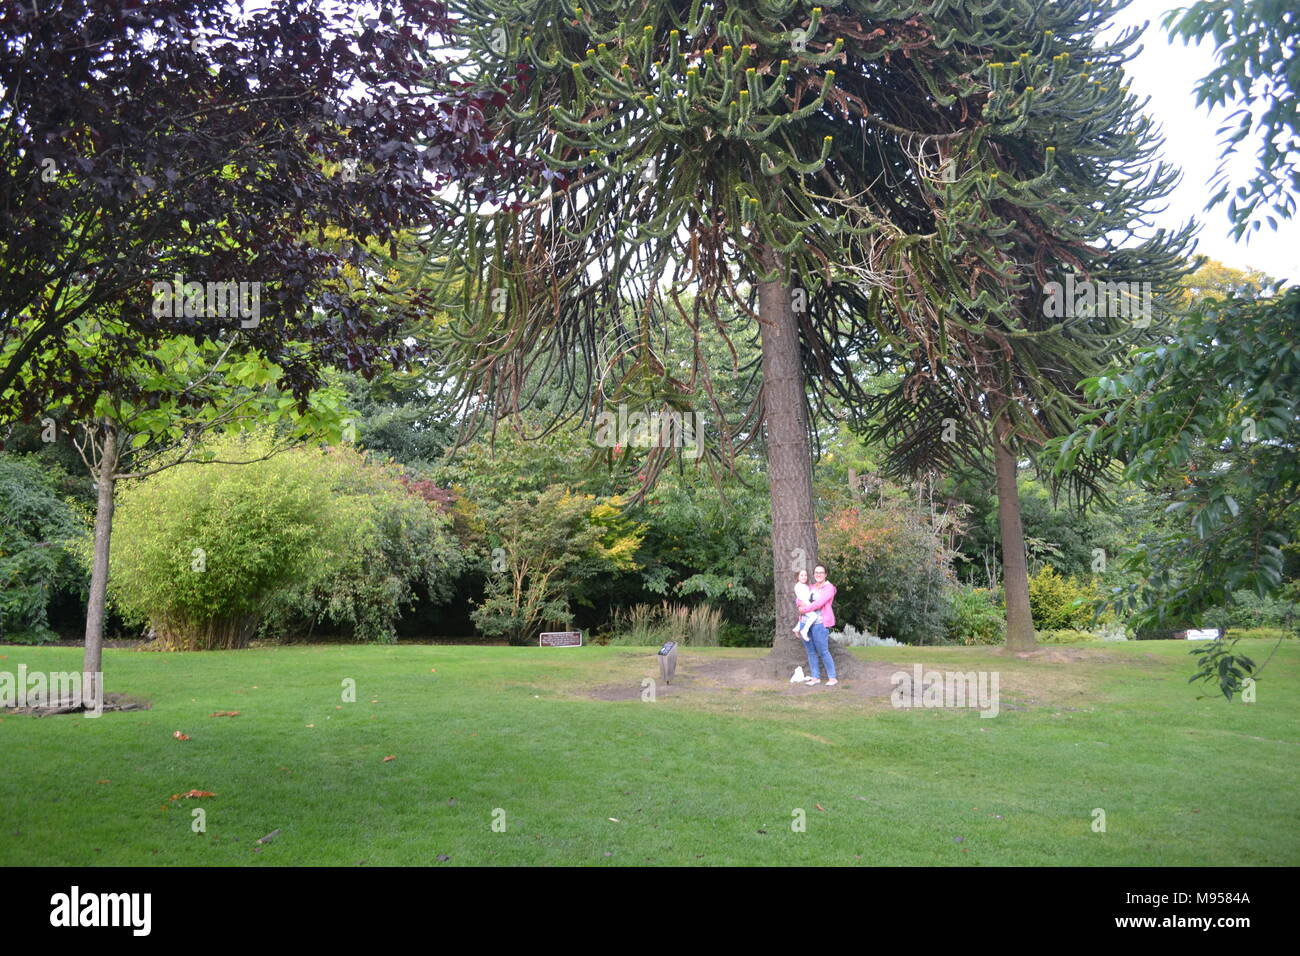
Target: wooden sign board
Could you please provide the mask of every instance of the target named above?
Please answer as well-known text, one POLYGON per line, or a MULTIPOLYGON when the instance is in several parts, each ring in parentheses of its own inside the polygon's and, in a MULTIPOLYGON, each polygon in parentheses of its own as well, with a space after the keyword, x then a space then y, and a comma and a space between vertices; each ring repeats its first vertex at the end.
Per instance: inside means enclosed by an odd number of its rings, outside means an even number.
POLYGON ((539 646, 563 647, 582 645, 582 635, 580 631, 572 631, 568 632, 544 632, 539 635, 539 646))

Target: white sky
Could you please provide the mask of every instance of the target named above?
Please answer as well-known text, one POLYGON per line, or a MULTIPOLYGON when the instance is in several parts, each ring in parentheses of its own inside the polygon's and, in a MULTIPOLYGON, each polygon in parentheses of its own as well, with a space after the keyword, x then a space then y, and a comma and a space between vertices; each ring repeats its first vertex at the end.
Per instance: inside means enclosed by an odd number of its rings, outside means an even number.
MULTIPOLYGON (((1195 251, 1236 268, 1257 268, 1276 278, 1300 280, 1300 219, 1280 222, 1277 231, 1270 230, 1266 221, 1256 233, 1234 244, 1224 204, 1207 213, 1203 208, 1212 194, 1210 187, 1221 153, 1220 138, 1215 134, 1237 107, 1214 110, 1195 105, 1194 85, 1215 66, 1212 40, 1185 46, 1181 40, 1171 42, 1161 24, 1166 11, 1188 5, 1189 0, 1136 0, 1112 21, 1116 26, 1147 25, 1141 40, 1142 52, 1127 63, 1134 95, 1151 98, 1143 110, 1160 124, 1165 144, 1161 158, 1182 170, 1184 175, 1167 201, 1168 210, 1152 218, 1159 225, 1174 229, 1191 218, 1202 224, 1195 251)), ((1233 187, 1244 184, 1254 166, 1256 148, 1249 139, 1240 144, 1240 153, 1228 167, 1233 187)))

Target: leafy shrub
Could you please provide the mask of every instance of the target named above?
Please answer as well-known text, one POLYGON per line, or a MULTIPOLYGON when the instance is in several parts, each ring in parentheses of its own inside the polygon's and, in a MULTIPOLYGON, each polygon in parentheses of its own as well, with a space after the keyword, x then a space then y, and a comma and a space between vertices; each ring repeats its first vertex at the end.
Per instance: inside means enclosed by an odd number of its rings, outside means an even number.
POLYGON ((850 507, 831 513, 817 527, 820 558, 837 590, 834 606, 836 616, 864 623, 871 631, 910 644, 943 639, 945 632, 944 623, 948 605, 946 591, 952 579, 949 552, 924 518, 899 503, 888 502, 882 507, 850 507))
POLYGON ((997 645, 1005 643, 1005 610, 996 606, 988 589, 962 586, 952 591, 949 597, 950 603, 947 625, 947 633, 950 639, 965 645, 997 645))
POLYGON ((1286 594, 1262 597, 1249 590, 1239 590, 1232 593, 1233 603, 1225 607, 1217 607, 1205 612, 1204 619, 1206 626, 1229 630, 1263 628, 1286 629, 1300 634, 1300 606, 1286 594))
POLYGON ((1050 565, 1044 565, 1037 573, 1030 575, 1028 580, 1030 609, 1035 628, 1043 630, 1076 629, 1090 625, 1093 620, 1094 603, 1099 595, 1091 584, 1062 576, 1050 565))
POLYGON ((417 578, 424 578, 434 593, 446 589, 461 560, 435 507, 402 488, 396 467, 371 465, 353 448, 295 449, 268 459, 239 465, 269 450, 265 437, 225 438, 208 446, 219 462, 182 465, 121 486, 112 542, 110 588, 114 601, 129 620, 148 621, 164 646, 179 649, 243 648, 261 626, 265 635, 279 635, 296 623, 328 619, 350 627, 363 640, 393 640, 392 625, 417 578))
POLYGON ((574 618, 571 605, 586 584, 605 572, 636 569, 634 557, 640 543, 641 527, 623 517, 620 498, 597 499, 592 495, 576 495, 555 483, 536 496, 527 495, 482 507, 478 514, 488 544, 492 547, 492 571, 487 577, 484 600, 470 615, 474 625, 487 636, 506 636, 512 644, 532 644, 540 629, 568 627, 574 618))
POLYGON ((455 581, 468 561, 450 531, 449 503, 446 493, 425 483, 407 481, 399 466, 371 464, 351 449, 338 449, 329 459, 334 471, 336 495, 331 514, 348 536, 349 545, 330 555, 317 573, 279 592, 270 604, 262 630, 264 636, 283 637, 300 624, 326 620, 350 628, 354 637, 370 642, 389 643, 396 642, 395 624, 403 607, 413 599, 413 585, 418 581, 434 605, 451 599, 455 581))
POLYGON ((56 489, 57 476, 30 459, 0 453, 0 640, 18 643, 44 643, 58 639, 49 626, 48 610, 51 600, 57 593, 78 590, 84 585, 86 574, 77 557, 77 544, 85 538, 88 528, 87 518, 76 506, 60 498, 56 489))

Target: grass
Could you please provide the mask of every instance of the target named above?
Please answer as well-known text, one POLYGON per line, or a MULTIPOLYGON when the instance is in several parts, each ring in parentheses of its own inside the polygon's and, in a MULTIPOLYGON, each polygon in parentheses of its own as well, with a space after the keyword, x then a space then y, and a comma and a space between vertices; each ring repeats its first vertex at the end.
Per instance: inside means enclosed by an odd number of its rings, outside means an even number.
MULTIPOLYGON (((647 649, 313 646, 186 654, 105 651, 108 689, 149 698, 153 709, 98 717, 0 717, 0 864, 71 865, 879 864, 1000 865, 1295 865, 1300 862, 1297 711, 1300 647, 1279 649, 1250 704, 1198 697, 1185 642, 1072 645, 1078 663, 1021 662, 986 648, 867 648, 854 651, 863 659, 931 669, 998 670, 1002 683, 1002 713, 990 720, 973 711, 904 709, 834 691, 796 696, 718 688, 642 701, 605 702, 587 695, 595 687, 655 674, 647 649), (206 810, 206 833, 193 833, 191 810, 206 810), (213 791, 212 799, 169 799, 191 789, 213 791), (355 704, 340 699, 347 678, 357 681, 355 704), (1093 832, 1096 808, 1105 810, 1106 832, 1093 832), (278 829, 275 841, 258 848, 253 841, 278 829), (238 718, 209 717, 218 710, 240 710, 238 718), (792 829, 802 810, 807 829, 792 829)), ((79 649, 0 647, 0 671, 79 669, 79 649)), ((687 675, 694 660, 754 657, 763 651, 709 648, 685 651, 678 669, 687 675)))

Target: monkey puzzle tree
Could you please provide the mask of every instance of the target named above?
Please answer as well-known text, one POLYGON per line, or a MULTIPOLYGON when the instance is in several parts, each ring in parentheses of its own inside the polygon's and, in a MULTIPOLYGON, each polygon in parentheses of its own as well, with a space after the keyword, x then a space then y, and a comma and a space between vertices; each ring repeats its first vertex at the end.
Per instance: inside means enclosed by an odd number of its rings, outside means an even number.
MULTIPOLYGON (((1014 327, 1058 260, 1086 265, 1107 213, 1084 208, 1107 195, 1105 157, 1126 143, 1106 126, 1121 103, 1116 52, 1105 47, 1092 67, 1092 37, 1118 4, 1012 2, 977 7, 940 2, 852 2, 823 6, 790 0, 751 3, 651 0, 632 6, 611 2, 465 0, 455 3, 473 82, 500 95, 493 119, 500 143, 543 158, 551 170, 525 181, 498 184, 518 208, 484 213, 470 196, 454 199, 441 238, 445 284, 462 295, 442 355, 478 413, 502 418, 527 402, 542 382, 562 378, 573 400, 558 414, 587 416, 611 402, 709 411, 709 453, 722 458, 760 435, 765 441, 772 503, 777 643, 771 659, 780 670, 802 654, 788 634, 794 615, 791 569, 814 564, 817 550, 811 487, 810 421, 832 391, 850 408, 866 399, 854 375, 861 352, 903 346, 941 355, 954 335, 977 334, 992 322, 1014 327), (680 314, 690 339, 758 335, 762 355, 747 413, 729 421, 713 392, 713 372, 699 356, 685 366, 666 362, 668 315, 680 314), (1079 145, 1070 127, 1082 121, 1103 140, 1094 155, 1079 145), (1071 202, 1064 194, 1076 178, 1092 185, 1087 201, 1071 202), (738 307, 732 320, 717 305, 725 297, 738 307)), ((646 455, 647 488, 674 448, 660 446, 646 455)))

